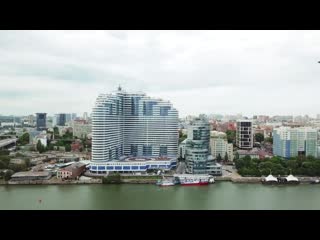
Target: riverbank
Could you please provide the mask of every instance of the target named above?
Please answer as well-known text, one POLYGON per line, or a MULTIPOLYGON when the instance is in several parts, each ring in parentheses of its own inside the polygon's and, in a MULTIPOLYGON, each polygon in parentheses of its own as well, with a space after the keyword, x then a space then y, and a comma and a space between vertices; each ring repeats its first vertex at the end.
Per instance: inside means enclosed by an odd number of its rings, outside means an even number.
MULTIPOLYGON (((86 180, 61 180, 54 177, 49 180, 36 180, 14 181, 9 181, 7 182, 0 178, 0 185, 62 185, 83 184, 102 184, 103 182, 101 177, 97 178, 93 178, 86 180)), ((120 179, 119 184, 156 184, 157 181, 163 178, 160 176, 147 176, 133 175, 135 176, 129 175, 123 175, 120 179)), ((261 177, 242 177, 240 175, 236 176, 220 176, 214 177, 215 182, 221 182, 225 181, 235 183, 262 183, 261 177)), ((313 182, 320 177, 302 177, 297 176, 301 184, 309 184, 313 182)), ((171 175, 167 175, 164 177, 169 178, 174 177, 171 175)))
MULTIPOLYGON (((215 177, 215 181, 217 182, 222 181, 229 181, 233 183, 261 183, 262 178, 260 177, 245 177, 237 176, 235 177, 215 177)), ((299 179, 300 183, 305 184, 309 184, 313 182, 318 179, 320 178, 318 177, 296 177, 299 179)))
POLYGON ((103 179, 99 178, 84 180, 62 180, 58 179, 55 177, 52 178, 48 180, 34 180, 16 181, 9 181, 6 183, 4 184, 11 185, 63 185, 82 184, 102 184, 102 180, 103 179))

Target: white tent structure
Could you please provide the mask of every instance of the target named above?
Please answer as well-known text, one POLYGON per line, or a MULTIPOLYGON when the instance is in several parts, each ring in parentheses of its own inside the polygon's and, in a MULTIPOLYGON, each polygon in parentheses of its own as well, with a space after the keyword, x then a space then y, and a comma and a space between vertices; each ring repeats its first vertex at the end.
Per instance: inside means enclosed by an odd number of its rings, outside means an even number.
POLYGON ((286 177, 287 182, 299 182, 298 178, 294 177, 291 173, 290 175, 287 176, 289 177, 286 177))
POLYGON ((277 178, 276 178, 270 174, 271 175, 268 175, 265 179, 266 182, 277 182, 277 178))

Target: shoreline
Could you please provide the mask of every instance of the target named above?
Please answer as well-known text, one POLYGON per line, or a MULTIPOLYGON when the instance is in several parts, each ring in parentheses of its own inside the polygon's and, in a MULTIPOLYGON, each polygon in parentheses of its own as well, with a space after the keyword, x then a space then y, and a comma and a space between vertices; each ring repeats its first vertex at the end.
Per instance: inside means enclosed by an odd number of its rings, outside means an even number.
MULTIPOLYGON (((71 180, 60 181, 54 180, 36 180, 14 181, 10 181, 6 182, 4 181, 0 181, 0 185, 84 185, 99 184, 103 184, 102 178, 96 178, 89 181, 71 180)), ((258 183, 262 184, 261 177, 225 177, 219 176, 221 177, 215 177, 215 183, 220 182, 226 181, 237 184, 238 183, 256 184, 258 183)), ((131 179, 126 178, 121 180, 119 184, 156 184, 157 179, 142 179, 144 178, 139 179, 136 175, 135 178, 131 179)), ((311 184, 315 180, 319 177, 298 177, 300 184, 311 184)), ((106 185, 115 183, 105 183, 106 185)))

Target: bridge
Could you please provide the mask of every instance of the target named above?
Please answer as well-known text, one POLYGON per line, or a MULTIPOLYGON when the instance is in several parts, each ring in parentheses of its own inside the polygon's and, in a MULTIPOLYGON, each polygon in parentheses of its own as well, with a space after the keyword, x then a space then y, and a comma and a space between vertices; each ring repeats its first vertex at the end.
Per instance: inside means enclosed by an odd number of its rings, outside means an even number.
POLYGON ((14 144, 15 145, 18 139, 16 138, 12 138, 10 139, 6 139, 0 140, 0 149, 5 147, 9 147, 14 144))

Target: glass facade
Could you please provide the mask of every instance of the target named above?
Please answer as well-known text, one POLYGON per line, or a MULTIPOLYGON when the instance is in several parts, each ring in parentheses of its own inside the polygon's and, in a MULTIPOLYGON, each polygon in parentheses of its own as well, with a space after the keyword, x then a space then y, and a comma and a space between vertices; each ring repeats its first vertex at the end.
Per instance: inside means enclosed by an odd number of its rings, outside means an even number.
POLYGON ((148 97, 142 93, 129 93, 122 90, 119 90, 110 94, 100 94, 97 99, 92 114, 92 160, 95 162, 104 162, 113 160, 117 160, 123 156, 144 156, 157 157, 165 155, 176 158, 178 153, 178 111, 174 108, 170 102, 159 99, 155 99, 148 97))
POLYGON ((295 157, 301 154, 307 156, 311 156, 316 157, 318 156, 317 145, 317 139, 318 133, 316 129, 305 127, 297 128, 282 127, 274 129, 273 134, 273 154, 279 156, 286 158, 295 157))
POLYGON ((210 137, 210 126, 208 121, 202 118, 199 118, 194 120, 191 124, 188 129, 188 137, 185 142, 185 148, 186 170, 188 173, 197 174, 209 174, 220 175, 222 174, 220 165, 216 164, 212 157, 210 153, 209 145, 210 137))

